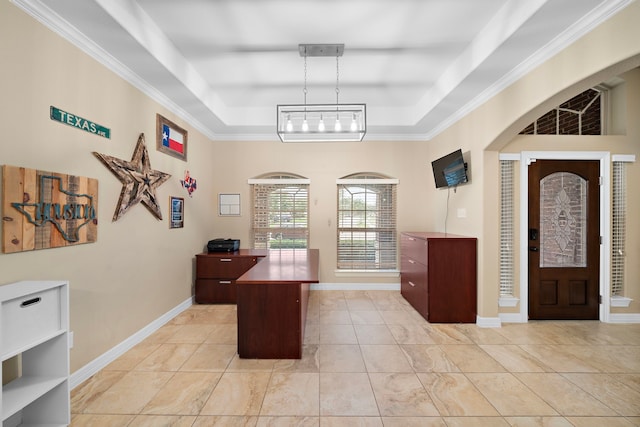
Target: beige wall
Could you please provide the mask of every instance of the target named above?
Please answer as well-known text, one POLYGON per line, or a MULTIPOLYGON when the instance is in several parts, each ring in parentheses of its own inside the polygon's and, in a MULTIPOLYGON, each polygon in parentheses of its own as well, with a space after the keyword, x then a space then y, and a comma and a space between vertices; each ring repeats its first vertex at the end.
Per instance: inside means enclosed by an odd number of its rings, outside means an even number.
POLYGON ((241 217, 215 217, 215 237, 227 237, 240 238, 243 247, 250 247, 249 232, 250 222, 250 187, 246 180, 270 172, 287 172, 301 175, 311 180, 309 191, 310 205, 309 212, 310 236, 310 247, 320 249, 320 281, 324 283, 379 283, 399 283, 399 277, 381 278, 357 276, 336 276, 336 222, 337 202, 336 179, 358 172, 374 171, 399 179, 398 196, 398 223, 401 231, 429 229, 433 217, 438 215, 433 198, 427 197, 427 192, 434 184, 425 144, 421 142, 384 142, 311 144, 307 143, 292 143, 284 144, 278 141, 250 142, 217 142, 213 142, 216 174, 213 185, 212 197, 220 193, 239 193, 241 197, 241 217))
POLYGON ((29 279, 62 279, 70 281, 70 318, 75 344, 71 354, 71 370, 78 369, 190 297, 192 282, 192 255, 201 250, 214 226, 212 188, 215 176, 210 164, 214 151, 208 140, 125 82, 6 1, 0 2, 0 50, 3 54, 3 65, 0 69, 0 115, 2 119, 3 137, 0 143, 0 163, 99 179, 98 238, 96 243, 63 248, 0 255, 0 284, 29 279), (165 220, 159 221, 142 205, 135 206, 116 223, 112 219, 122 186, 116 177, 93 156, 94 151, 130 161, 139 133, 144 133, 152 167, 172 175, 171 179, 160 187, 157 193, 165 220), (191 200, 179 185, 187 164, 155 150, 155 113, 161 113, 189 129, 188 165, 200 186, 191 200), (48 115, 51 104, 111 128, 111 139, 106 139, 51 120, 48 115), (185 197, 185 229, 170 230, 167 220, 170 195, 185 197))
MULTIPOLYGON (((357 172, 376 171, 399 179, 398 222, 399 231, 422 230, 445 231, 479 237, 479 315, 497 317, 498 190, 497 171, 498 154, 521 128, 560 99, 632 67, 628 64, 613 69, 608 67, 638 54, 640 6, 635 3, 622 13, 473 112, 430 142, 367 142, 348 144, 283 144, 275 140, 260 142, 213 142, 5 0, 0 0, 0 48, 4 55, 0 75, 0 93, 4 94, 0 110, 4 137, 0 147, 0 163, 91 177, 99 179, 99 220, 98 243, 73 247, 0 255, 0 284, 27 279, 68 279, 71 284, 71 327, 76 336, 71 358, 73 372, 189 298, 191 294, 194 254, 201 251, 207 240, 214 237, 241 238, 243 247, 249 247, 249 186, 246 179, 268 172, 285 171, 311 178, 310 201, 311 246, 321 251, 321 281, 325 283, 368 282, 397 283, 398 278, 340 277, 335 275, 335 244, 336 178, 357 172), (158 221, 142 206, 136 206, 118 222, 111 221, 122 185, 91 153, 95 151, 130 160, 138 134, 145 133, 152 167, 174 176, 157 190, 166 220, 158 221), (450 192, 434 189, 430 161, 460 147, 470 162, 471 183, 450 192), (155 115, 158 111, 189 130, 188 164, 155 151, 155 115), (50 120, 48 116, 51 104, 112 128, 112 138, 107 140, 50 120), (166 219, 169 195, 186 197, 185 229, 169 230, 166 219), (239 217, 218 217, 217 196, 221 193, 241 193, 243 214, 239 217), (193 198, 189 198, 178 183, 187 167, 199 183, 193 198), (587 60, 575 61, 587 47, 596 53, 587 60), (457 218, 458 209, 466 210, 465 218, 457 218)), ((637 148, 638 131, 628 131, 628 146, 637 148)), ((630 268, 629 281, 638 285, 640 271, 630 268)), ((638 167, 634 166, 629 179, 638 179, 638 167)), ((632 197, 631 206, 637 212, 638 197, 632 197)), ((632 229, 638 242, 636 218, 632 229)))

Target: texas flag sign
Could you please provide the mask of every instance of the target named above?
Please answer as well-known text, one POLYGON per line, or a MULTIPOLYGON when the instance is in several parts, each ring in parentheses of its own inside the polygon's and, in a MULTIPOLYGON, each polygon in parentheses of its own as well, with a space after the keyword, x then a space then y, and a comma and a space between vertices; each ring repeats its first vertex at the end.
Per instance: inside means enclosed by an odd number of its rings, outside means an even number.
POLYGON ((184 146, 183 135, 179 131, 172 129, 166 124, 163 127, 163 145, 179 153, 184 154, 184 146))
POLYGON ((156 146, 157 150, 177 158, 184 161, 187 161, 187 154, 188 132, 184 129, 173 122, 158 114, 156 114, 156 146))

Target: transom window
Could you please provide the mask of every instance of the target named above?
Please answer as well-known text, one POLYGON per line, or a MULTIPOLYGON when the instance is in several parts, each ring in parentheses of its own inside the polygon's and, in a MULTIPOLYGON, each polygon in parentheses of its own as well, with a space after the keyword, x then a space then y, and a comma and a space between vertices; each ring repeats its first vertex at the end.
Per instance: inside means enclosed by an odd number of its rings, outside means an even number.
POLYGON ((309 186, 310 180, 300 176, 292 174, 275 173, 252 179, 248 181, 252 188, 252 221, 251 235, 254 249, 280 249, 307 248, 309 236, 308 222, 309 218, 309 186))
POLYGON ((337 248, 337 269, 342 270, 388 270, 397 268, 396 194, 398 180, 374 173, 357 173, 337 180, 338 211, 337 248))
POLYGON ((539 118, 520 132, 520 134, 531 134, 542 135, 546 134, 559 135, 599 135, 603 134, 602 112, 605 106, 603 96, 606 92, 605 87, 599 87, 595 88, 591 88, 579 94, 550 111, 539 118))

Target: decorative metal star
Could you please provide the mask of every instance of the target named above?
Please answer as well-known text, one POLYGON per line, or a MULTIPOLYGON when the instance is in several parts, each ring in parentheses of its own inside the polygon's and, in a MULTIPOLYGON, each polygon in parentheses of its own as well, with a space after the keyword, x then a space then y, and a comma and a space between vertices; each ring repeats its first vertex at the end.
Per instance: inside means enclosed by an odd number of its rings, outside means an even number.
POLYGON ((155 192, 158 187, 169 179, 172 175, 151 169, 148 152, 145 143, 144 134, 140 133, 131 162, 95 152, 93 154, 108 168, 114 173, 123 184, 120 198, 113 217, 113 221, 117 221, 120 218, 127 212, 129 208, 141 202, 149 209, 154 216, 161 220, 162 218, 161 209, 156 196, 155 192))

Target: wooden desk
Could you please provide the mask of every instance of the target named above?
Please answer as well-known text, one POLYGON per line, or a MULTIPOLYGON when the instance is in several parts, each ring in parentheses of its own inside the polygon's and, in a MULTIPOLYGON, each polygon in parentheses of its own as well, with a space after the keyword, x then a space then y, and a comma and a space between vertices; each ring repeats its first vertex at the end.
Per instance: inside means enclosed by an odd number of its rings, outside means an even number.
POLYGON ((303 250, 286 249, 282 250, 270 250, 267 256, 236 280, 237 290, 238 346, 238 353, 241 358, 284 359, 298 359, 302 357, 302 347, 303 343, 310 283, 318 283, 319 250, 315 249, 303 250))

